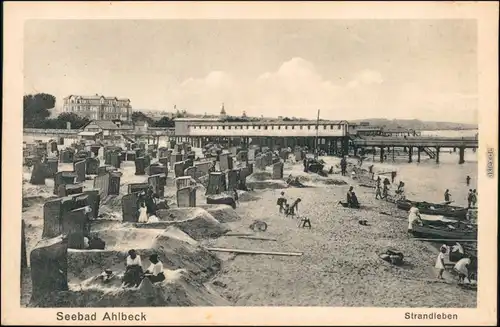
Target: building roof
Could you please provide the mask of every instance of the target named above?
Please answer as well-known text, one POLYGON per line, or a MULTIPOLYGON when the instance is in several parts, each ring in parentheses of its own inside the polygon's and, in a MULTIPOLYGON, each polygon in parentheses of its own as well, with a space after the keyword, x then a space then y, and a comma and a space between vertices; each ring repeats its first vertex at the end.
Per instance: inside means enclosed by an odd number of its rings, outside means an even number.
POLYGON ((84 126, 83 128, 87 127, 90 124, 94 124, 100 127, 101 129, 106 130, 113 130, 120 129, 116 124, 109 120, 93 120, 84 126))
POLYGON ((94 136, 98 134, 99 133, 101 132, 95 132, 83 131, 85 132, 81 132, 77 135, 84 136, 94 136))
POLYGON ((221 124, 230 126, 247 125, 254 126, 252 125, 259 126, 278 126, 278 125, 282 126, 287 125, 287 126, 296 125, 316 125, 317 123, 320 125, 338 125, 349 124, 348 122, 343 120, 339 121, 326 121, 326 120, 318 122, 314 120, 300 121, 255 121, 233 122, 225 122, 218 119, 214 121, 215 120, 198 119, 200 120, 190 120, 197 125, 221 125, 221 124))
POLYGON ((85 99, 90 99, 95 100, 103 98, 107 100, 112 100, 116 99, 118 101, 130 101, 130 99, 126 98, 109 97, 101 95, 95 94, 97 95, 70 95, 63 98, 64 99, 68 99, 71 97, 73 97, 85 99))

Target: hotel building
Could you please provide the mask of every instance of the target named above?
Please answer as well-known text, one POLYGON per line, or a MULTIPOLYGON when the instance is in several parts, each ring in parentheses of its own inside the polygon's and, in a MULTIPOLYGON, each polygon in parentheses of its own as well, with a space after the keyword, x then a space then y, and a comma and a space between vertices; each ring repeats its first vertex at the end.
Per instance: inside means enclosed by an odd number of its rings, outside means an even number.
POLYGON ((92 120, 121 120, 126 122, 130 122, 132 117, 132 108, 130 104, 130 99, 125 98, 109 97, 97 94, 93 96, 70 95, 64 98, 63 111, 77 114, 77 115, 88 118, 92 120))

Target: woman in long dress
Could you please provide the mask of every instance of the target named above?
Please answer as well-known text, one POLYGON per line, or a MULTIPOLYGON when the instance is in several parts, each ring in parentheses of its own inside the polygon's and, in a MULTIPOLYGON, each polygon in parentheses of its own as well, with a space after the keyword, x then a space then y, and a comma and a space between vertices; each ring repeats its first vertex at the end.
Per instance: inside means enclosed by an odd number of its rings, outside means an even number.
POLYGON ((125 286, 131 287, 138 286, 141 281, 141 277, 143 273, 141 258, 137 254, 135 250, 132 249, 128 251, 129 255, 126 260, 126 270, 123 278, 123 282, 125 286))
POLYGON ((141 223, 147 223, 148 221, 147 208, 144 202, 141 202, 141 205, 139 209, 139 217, 138 222, 141 223))

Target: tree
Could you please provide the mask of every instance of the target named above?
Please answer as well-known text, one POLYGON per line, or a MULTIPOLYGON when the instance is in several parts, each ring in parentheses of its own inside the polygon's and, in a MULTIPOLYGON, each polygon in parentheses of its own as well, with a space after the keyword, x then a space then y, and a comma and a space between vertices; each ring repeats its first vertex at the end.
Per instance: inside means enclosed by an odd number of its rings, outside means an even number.
POLYGON ((150 126, 153 122, 153 120, 142 112, 140 111, 134 111, 131 116, 132 121, 135 123, 139 121, 146 121, 150 126))
POLYGON ((23 100, 23 127, 30 127, 34 128, 39 127, 44 124, 44 122, 51 114, 49 110, 54 108, 56 103, 56 98, 52 95, 44 93, 40 93, 36 94, 32 94, 24 95, 23 100))
POLYGON ((175 127, 175 124, 173 120, 168 117, 164 116, 159 120, 152 123, 152 127, 160 127, 171 128, 175 127))
POLYGON ((63 126, 59 128, 66 128, 66 124, 68 121, 71 125, 71 129, 79 129, 90 122, 90 120, 86 117, 82 117, 74 113, 61 113, 57 118, 57 119, 62 126, 63 124, 63 126))

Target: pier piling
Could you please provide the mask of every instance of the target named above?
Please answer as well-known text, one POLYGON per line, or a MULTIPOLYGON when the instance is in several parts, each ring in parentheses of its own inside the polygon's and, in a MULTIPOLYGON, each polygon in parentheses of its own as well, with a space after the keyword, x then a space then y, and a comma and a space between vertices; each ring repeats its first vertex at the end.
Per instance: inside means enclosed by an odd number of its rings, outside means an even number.
POLYGON ((460 147, 459 150, 459 164, 463 164, 465 161, 464 159, 465 149, 464 147, 460 147))
POLYGON ((412 163, 413 148, 414 147, 410 146, 408 151, 409 155, 408 163, 412 163))

